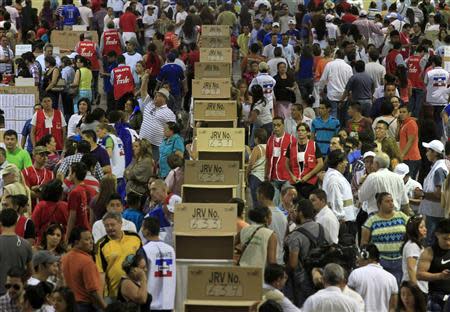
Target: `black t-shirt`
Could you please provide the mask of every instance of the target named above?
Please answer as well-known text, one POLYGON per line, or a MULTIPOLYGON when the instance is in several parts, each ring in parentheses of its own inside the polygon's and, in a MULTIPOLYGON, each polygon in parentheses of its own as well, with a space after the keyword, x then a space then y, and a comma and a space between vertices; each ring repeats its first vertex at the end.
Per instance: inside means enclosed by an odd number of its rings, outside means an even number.
MULTIPOLYGON (((316 144, 315 155, 316 159, 318 159, 323 157, 321 152, 317 145, 316 144)), ((303 145, 298 143, 298 152, 305 152, 306 150, 307 144, 303 144, 303 145)), ((286 157, 289 158, 290 152, 290 145, 289 145, 286 152, 286 157)), ((300 171, 303 171, 304 162, 302 161, 303 162, 299 162, 300 171)))

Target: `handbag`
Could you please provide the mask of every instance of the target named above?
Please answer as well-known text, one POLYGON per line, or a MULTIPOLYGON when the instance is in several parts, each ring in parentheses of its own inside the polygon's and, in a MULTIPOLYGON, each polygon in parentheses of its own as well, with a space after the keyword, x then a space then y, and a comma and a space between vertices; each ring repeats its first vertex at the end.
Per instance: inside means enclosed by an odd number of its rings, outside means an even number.
POLYGON ((262 228, 265 226, 263 225, 261 225, 254 231, 247 241, 243 244, 241 248, 237 247, 235 249, 237 257, 236 265, 239 266, 241 258, 245 251, 248 246, 254 237, 257 232, 262 228))
POLYGON ((57 82, 56 84, 52 89, 51 87, 51 91, 57 92, 61 92, 65 90, 66 86, 66 81, 60 77, 59 77, 57 82))

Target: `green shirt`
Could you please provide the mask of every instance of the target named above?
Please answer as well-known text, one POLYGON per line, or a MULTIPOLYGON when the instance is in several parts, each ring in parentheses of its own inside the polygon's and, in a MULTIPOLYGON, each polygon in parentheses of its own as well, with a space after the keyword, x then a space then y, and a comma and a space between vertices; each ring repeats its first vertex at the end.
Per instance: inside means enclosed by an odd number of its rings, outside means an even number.
POLYGON ((30 156, 28 152, 27 151, 20 148, 16 148, 13 153, 7 150, 6 151, 6 158, 9 163, 15 164, 18 168, 19 170, 23 170, 24 169, 32 166, 32 161, 30 156))

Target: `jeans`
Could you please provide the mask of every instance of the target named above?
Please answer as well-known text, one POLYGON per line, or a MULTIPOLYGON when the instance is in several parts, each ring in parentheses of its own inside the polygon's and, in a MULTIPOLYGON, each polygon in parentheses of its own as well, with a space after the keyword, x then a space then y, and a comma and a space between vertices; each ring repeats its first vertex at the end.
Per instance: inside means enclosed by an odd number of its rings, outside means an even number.
POLYGON ((117 193, 121 195, 122 201, 123 202, 125 202, 126 194, 126 183, 124 178, 118 178, 117 181, 117 193))
POLYGON ((76 311, 79 312, 95 312, 99 311, 95 306, 89 303, 77 302, 76 305, 76 311))
POLYGON ((339 101, 335 101, 329 100, 328 98, 326 99, 331 105, 331 109, 330 116, 335 117, 333 118, 338 118, 338 107, 340 102, 339 101))
POLYGON ((444 302, 444 297, 448 294, 437 292, 430 292, 428 296, 427 311, 436 312, 448 312, 450 311, 450 307, 449 300, 445 301, 444 302))
POLYGON ((159 161, 159 146, 153 145, 152 143, 152 150, 153 158, 155 161, 155 162, 159 161))
POLYGON ((362 115, 366 117, 370 117, 370 114, 372 106, 372 100, 370 99, 366 100, 360 100, 356 101, 361 105, 361 111, 362 115))
POLYGON ((425 218, 425 223, 427 230, 427 235, 426 239, 428 246, 430 246, 434 243, 435 237, 434 233, 437 226, 440 221, 444 219, 445 218, 439 217, 435 217, 426 215, 425 218))
POLYGON ((250 188, 251 198, 252 196, 253 207, 256 207, 257 203, 257 189, 262 182, 260 179, 255 176, 251 174, 248 177, 248 187, 250 188))
POLYGON ((275 192, 273 200, 275 206, 277 207, 281 206, 281 202, 280 198, 281 190, 282 189, 284 185, 290 185, 288 181, 284 181, 274 180, 271 182, 275 189, 275 192))
POLYGON ((412 94, 409 101, 409 109, 411 113, 412 116, 418 118, 422 107, 425 96, 425 91, 421 89, 412 88, 412 94))
POLYGON ((402 268, 402 261, 401 259, 397 260, 390 260, 380 259, 380 264, 383 268, 385 270, 392 274, 396 279, 398 284, 400 284, 403 275, 402 268))
POLYGON ((404 160, 403 162, 409 166, 409 174, 412 179, 416 180, 419 169, 421 165, 421 160, 404 160))
POLYGON ((304 102, 308 103, 308 100, 309 96, 313 94, 314 88, 314 83, 313 78, 307 78, 305 79, 297 79, 298 86, 300 91, 300 93, 304 102))

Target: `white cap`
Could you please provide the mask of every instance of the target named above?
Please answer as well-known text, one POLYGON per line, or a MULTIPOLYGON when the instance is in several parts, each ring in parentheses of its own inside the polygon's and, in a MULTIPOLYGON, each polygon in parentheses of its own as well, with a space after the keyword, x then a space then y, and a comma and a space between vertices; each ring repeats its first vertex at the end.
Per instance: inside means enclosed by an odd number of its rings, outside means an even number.
POLYGON ((386 17, 386 18, 391 19, 391 18, 395 19, 399 18, 398 17, 397 13, 393 12, 389 13, 386 17))
POLYGON ((273 22, 272 25, 272 27, 280 27, 280 24, 277 22, 273 22))
POLYGON ((359 13, 360 18, 361 17, 364 17, 368 15, 367 11, 363 10, 362 9, 359 13))
POLYGON ((402 178, 406 176, 410 172, 409 167, 407 164, 403 163, 400 163, 395 167, 394 172, 402 177, 402 178))
POLYGON ((434 140, 428 143, 424 142, 422 143, 423 147, 430 149, 431 149, 436 152, 440 154, 444 154, 444 145, 441 141, 437 140, 434 140))
POLYGON ((292 19, 290 20, 289 20, 288 24, 290 25, 291 24, 295 25, 296 23, 297 22, 293 19, 292 19))
POLYGON ((329 14, 327 14, 325 18, 326 18, 326 21, 333 21, 334 17, 333 15, 329 14))
POLYGON ((167 208, 169 212, 174 213, 175 209, 175 205, 182 203, 182 198, 179 196, 174 194, 170 194, 166 199, 167 208))
POLYGON ((364 152, 363 159, 364 159, 368 157, 375 157, 376 155, 373 151, 369 151, 365 153, 364 152))

